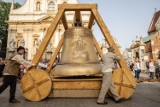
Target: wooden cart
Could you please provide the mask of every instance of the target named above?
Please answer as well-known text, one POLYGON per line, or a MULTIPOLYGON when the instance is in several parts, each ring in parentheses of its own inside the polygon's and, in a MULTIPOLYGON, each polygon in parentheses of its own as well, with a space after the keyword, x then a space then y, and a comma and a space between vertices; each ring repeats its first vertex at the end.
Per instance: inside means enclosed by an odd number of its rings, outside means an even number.
MULTIPOLYGON (((93 76, 89 78, 75 78, 77 79, 71 78, 60 78, 50 77, 50 72, 53 64, 61 48, 63 43, 64 38, 63 35, 56 49, 51 58, 47 68, 45 72, 35 67, 28 71, 24 76, 21 81, 21 89, 23 94, 25 98, 31 101, 40 101, 47 97, 50 93, 51 98, 52 97, 97 97, 99 93, 99 91, 101 87, 101 76, 93 76)), ((53 20, 39 48, 32 61, 32 64, 38 64, 51 38, 56 29, 56 28, 60 21, 61 20, 66 31, 68 28, 67 22, 65 14, 66 11, 75 11, 75 18, 78 20, 82 20, 80 12, 83 11, 89 11, 91 12, 88 27, 90 29, 92 28, 94 21, 96 21, 106 40, 110 46, 113 46, 117 55, 120 55, 120 52, 109 31, 101 17, 97 9, 97 5, 95 4, 60 4, 58 7, 58 12, 54 19, 53 20)), ((113 80, 115 83, 116 90, 120 95, 121 96, 126 98, 127 99, 132 96, 133 92, 135 91, 136 83, 135 79, 131 72, 128 68, 124 59, 121 59, 119 62, 120 68, 115 70, 113 76, 113 80)), ((96 48, 101 58, 103 57, 102 51, 98 43, 94 37, 93 41, 96 48)))

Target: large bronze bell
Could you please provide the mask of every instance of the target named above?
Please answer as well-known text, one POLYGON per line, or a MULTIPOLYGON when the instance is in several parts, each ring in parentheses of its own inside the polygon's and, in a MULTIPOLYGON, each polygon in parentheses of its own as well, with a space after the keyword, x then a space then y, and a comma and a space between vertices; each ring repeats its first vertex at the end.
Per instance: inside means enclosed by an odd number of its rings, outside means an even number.
POLYGON ((90 29, 82 27, 76 27, 68 29, 64 33, 64 40, 61 57, 60 62, 53 68, 52 73, 53 75, 60 76, 70 76, 87 75, 92 75, 99 74, 101 70, 101 66, 100 62, 96 53, 96 50, 93 43, 93 35, 90 29))

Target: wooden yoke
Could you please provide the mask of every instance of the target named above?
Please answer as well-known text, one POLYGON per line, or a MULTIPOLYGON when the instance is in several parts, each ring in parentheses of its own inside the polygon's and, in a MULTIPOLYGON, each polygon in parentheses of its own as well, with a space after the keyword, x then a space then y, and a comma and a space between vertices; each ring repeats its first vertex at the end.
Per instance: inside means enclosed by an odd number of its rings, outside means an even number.
POLYGON ((97 4, 59 4, 58 7, 60 9, 64 9, 66 11, 78 11, 76 10, 83 11, 91 11, 91 9, 97 9, 97 4))
MULTIPOLYGON (((93 25, 95 19, 99 26, 105 38, 105 39, 109 44, 109 45, 114 47, 115 51, 116 54, 119 55, 121 54, 117 46, 104 22, 101 17, 98 11, 97 10, 97 5, 95 4, 76 4, 78 5, 72 4, 61 4, 57 7, 59 7, 59 10, 56 16, 50 26, 40 46, 40 47, 37 52, 32 61, 32 64, 38 64, 38 63, 46 48, 48 43, 52 36, 61 18, 62 18, 62 20, 65 30, 69 28, 68 27, 66 17, 64 13, 66 11, 75 11, 75 20, 79 20, 82 21, 80 13, 80 11, 91 11, 91 13, 89 21, 88 28, 91 29, 93 25)), ((121 68, 129 69, 128 68, 126 64, 124 59, 122 58, 119 62, 121 68)), ((102 50, 98 48, 100 48, 97 42, 94 37, 94 40, 93 40, 98 51, 102 59, 102 52, 99 51, 102 50)))
POLYGON ((52 22, 48 30, 47 31, 46 35, 45 35, 43 40, 42 41, 42 42, 39 47, 40 47, 34 57, 32 61, 32 64, 38 64, 47 46, 47 45, 53 34, 56 29, 57 26, 61 18, 62 18, 62 22, 65 29, 65 30, 69 28, 68 27, 66 17, 64 13, 66 11, 76 11, 76 16, 77 20, 79 17, 77 16, 80 16, 80 11, 91 11, 91 9, 96 9, 97 7, 97 6, 95 3, 94 5, 90 4, 89 5, 87 4, 77 4, 79 5, 71 4, 61 4, 58 6, 59 8, 58 12, 56 16, 52 22))

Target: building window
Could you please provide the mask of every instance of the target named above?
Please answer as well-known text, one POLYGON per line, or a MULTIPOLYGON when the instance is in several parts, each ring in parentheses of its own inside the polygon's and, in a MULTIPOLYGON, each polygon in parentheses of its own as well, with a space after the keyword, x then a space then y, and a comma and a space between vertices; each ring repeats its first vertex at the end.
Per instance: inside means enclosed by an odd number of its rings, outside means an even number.
POLYGON ((51 2, 49 2, 48 6, 48 10, 54 10, 55 8, 55 4, 52 0, 51 2))
POLYGON ((67 4, 66 0, 65 2, 64 0, 63 4, 67 4))
POLYGON ((136 54, 136 58, 139 59, 139 53, 138 52, 134 53, 136 54))
POLYGON ((36 4, 36 10, 38 10, 39 12, 40 8, 40 3, 39 0, 36 4))

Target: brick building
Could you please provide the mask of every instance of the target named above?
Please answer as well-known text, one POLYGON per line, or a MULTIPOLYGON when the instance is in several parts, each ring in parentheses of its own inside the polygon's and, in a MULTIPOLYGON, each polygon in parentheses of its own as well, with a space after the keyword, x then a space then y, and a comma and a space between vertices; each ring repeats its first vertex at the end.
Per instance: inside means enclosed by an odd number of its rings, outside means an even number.
POLYGON ((158 57, 160 53, 160 10, 156 12, 155 12, 151 21, 148 31, 148 36, 147 36, 142 39, 145 45, 145 53, 147 54, 148 58, 148 59, 152 59, 156 60, 158 57))

